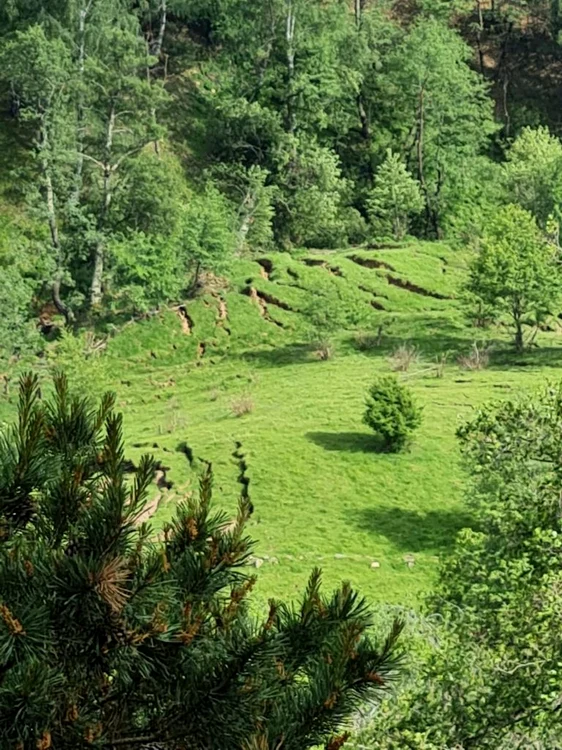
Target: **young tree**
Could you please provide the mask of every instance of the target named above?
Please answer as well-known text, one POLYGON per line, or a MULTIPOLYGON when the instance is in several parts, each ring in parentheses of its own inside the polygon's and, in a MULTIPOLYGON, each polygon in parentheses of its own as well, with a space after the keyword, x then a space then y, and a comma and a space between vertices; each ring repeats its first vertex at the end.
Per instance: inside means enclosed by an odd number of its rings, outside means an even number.
POLYGON ((385 160, 379 168, 376 174, 373 188, 368 195, 367 207, 371 220, 377 231, 383 234, 392 234, 396 240, 402 239, 407 233, 411 217, 420 213, 425 205, 418 181, 413 178, 398 155, 389 150, 385 160))
POLYGON ((252 509, 242 498, 235 520, 211 509, 212 477, 210 469, 201 479, 199 494, 183 502, 157 543, 147 521, 147 494, 156 468, 153 458, 144 455, 128 481, 122 441, 122 418, 113 411, 114 397, 106 395, 99 406, 71 395, 63 375, 55 379, 55 394, 42 402, 37 378, 29 374, 21 382, 18 421, 0 439, 0 675, 0 734, 3 746, 26 750, 93 746, 106 750, 121 747, 131 750, 153 742, 172 749, 184 746, 200 750, 233 750, 276 747, 297 750, 323 744, 338 747, 341 722, 360 699, 381 695, 393 673, 399 624, 395 624, 384 643, 376 646, 366 634, 372 618, 366 605, 346 583, 328 599, 320 594, 320 572, 313 572, 299 608, 271 600, 269 614, 261 621, 249 613, 247 598, 255 582, 244 567, 252 546, 243 529, 252 509))
POLYGON ((472 264, 467 290, 487 307, 510 318, 515 332, 514 341, 517 352, 524 349, 524 326, 539 322, 551 311, 560 294, 560 274, 554 248, 546 240, 540 231, 533 216, 518 206, 511 205, 501 209, 488 227, 481 241, 478 254, 472 264))
POLYGON ((369 390, 363 422, 370 427, 381 440, 383 449, 389 452, 399 452, 405 447, 410 436, 421 425, 421 411, 407 387, 401 384, 395 376, 378 377, 369 390))
POLYGON ((511 200, 532 213, 542 228, 545 229, 550 216, 560 219, 560 205, 562 201, 562 142, 545 127, 540 127, 536 129, 525 128, 513 143, 507 154, 507 161, 504 168, 507 188, 511 200))

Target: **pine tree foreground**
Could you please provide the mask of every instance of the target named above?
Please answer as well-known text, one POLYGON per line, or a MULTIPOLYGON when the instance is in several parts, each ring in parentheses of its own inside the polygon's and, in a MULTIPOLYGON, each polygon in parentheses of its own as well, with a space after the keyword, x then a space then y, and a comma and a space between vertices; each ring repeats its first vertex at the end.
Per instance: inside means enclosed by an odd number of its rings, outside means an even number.
POLYGON ((361 700, 381 696, 397 665, 396 643, 401 627, 397 622, 378 649, 365 634, 372 620, 365 602, 345 583, 330 599, 320 595, 320 571, 313 572, 299 607, 270 601, 269 616, 260 621, 250 615, 247 599, 255 581, 245 567, 252 543, 243 531, 249 514, 248 504, 241 500, 236 521, 211 510, 212 472, 201 477, 199 495, 184 500, 159 542, 148 524, 139 522, 156 469, 152 456, 143 457, 131 478, 127 476, 122 437, 122 417, 114 412, 114 397, 106 395, 98 407, 71 394, 64 375, 55 377, 54 395, 43 402, 36 376, 27 374, 20 383, 19 420, 0 437, 0 748, 8 750, 74 750, 79 748, 130 749, 154 745, 169 750, 299 750, 319 744, 331 750, 343 746, 342 722, 361 700))

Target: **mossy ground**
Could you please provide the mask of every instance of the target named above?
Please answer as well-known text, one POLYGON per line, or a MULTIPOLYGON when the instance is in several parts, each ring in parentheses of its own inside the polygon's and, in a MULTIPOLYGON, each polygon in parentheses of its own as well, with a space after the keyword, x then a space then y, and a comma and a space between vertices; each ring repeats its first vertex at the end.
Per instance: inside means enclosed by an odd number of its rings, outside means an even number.
MULTIPOLYGON (((255 509, 249 531, 256 540, 256 556, 264 560, 258 571, 258 598, 291 597, 301 589, 313 566, 321 566, 328 585, 347 578, 372 600, 412 605, 432 584, 440 555, 450 547, 459 528, 471 522, 463 505, 464 476, 454 431, 480 404, 557 377, 562 355, 558 332, 541 332, 538 346, 523 355, 512 354, 505 329, 475 330, 467 321, 459 297, 468 255, 439 243, 415 244, 397 248, 297 255, 273 254, 259 261, 236 261, 228 288, 217 288, 186 304, 187 316, 170 310, 143 322, 128 325, 110 338, 105 355, 86 364, 83 384, 93 392, 107 386, 115 390, 125 415, 126 452, 134 460, 148 450, 166 466, 174 489, 164 493, 152 524, 158 528, 168 519, 181 493, 193 490, 205 461, 213 462, 217 504, 233 512, 244 482, 249 479, 249 493, 255 509), (410 385, 423 410, 423 423, 407 451, 398 455, 377 454, 373 437, 361 421, 366 390, 375 374, 390 371, 389 354, 405 341, 418 348, 420 360, 399 376, 410 385), (337 333, 335 358, 319 362, 310 347, 310 326, 304 313, 311 294, 328 294, 332 285, 341 285, 365 305, 367 315, 363 328, 371 334, 384 322, 381 344, 359 351, 354 330, 337 333), (477 371, 461 370, 456 358, 479 340, 488 339, 494 351, 488 368, 477 371), (233 415, 233 404, 242 397, 252 405, 251 411, 240 418, 233 415), (447 353, 447 363, 438 375, 436 361, 447 353)), ((14 410, 14 399, 0 403, 0 416, 8 417, 14 410)))

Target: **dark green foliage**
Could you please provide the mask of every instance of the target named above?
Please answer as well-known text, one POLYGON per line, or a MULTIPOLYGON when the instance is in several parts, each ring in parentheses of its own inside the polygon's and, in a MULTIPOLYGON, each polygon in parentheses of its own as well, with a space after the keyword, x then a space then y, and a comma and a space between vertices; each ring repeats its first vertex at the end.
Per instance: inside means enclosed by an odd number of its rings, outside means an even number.
POLYGON ((409 389, 400 383, 396 377, 392 376, 379 377, 369 390, 366 409, 363 419, 364 423, 372 429, 381 440, 383 450, 391 452, 398 452, 404 448, 413 431, 421 424, 421 410, 416 404, 409 389))
POLYGON ((132 472, 123 455, 122 418, 113 411, 114 399, 108 394, 98 406, 71 394, 64 376, 56 376, 54 395, 43 401, 36 376, 25 376, 20 386, 19 420, 0 439, 0 746, 7 749, 114 747, 133 748, 147 742, 160 742, 167 748, 233 750, 284 747, 295 750, 330 742, 353 707, 366 698, 380 696, 395 669, 398 623, 379 647, 365 634, 372 620, 366 604, 347 584, 327 598, 320 594, 320 571, 314 571, 299 607, 271 601, 269 615, 262 619, 250 615, 246 598, 255 583, 246 566, 252 544, 243 531, 251 507, 242 499, 235 520, 211 509, 212 471, 202 476, 199 493, 180 504, 176 515, 158 542, 147 522, 147 496, 155 471, 154 459, 145 455, 132 472))

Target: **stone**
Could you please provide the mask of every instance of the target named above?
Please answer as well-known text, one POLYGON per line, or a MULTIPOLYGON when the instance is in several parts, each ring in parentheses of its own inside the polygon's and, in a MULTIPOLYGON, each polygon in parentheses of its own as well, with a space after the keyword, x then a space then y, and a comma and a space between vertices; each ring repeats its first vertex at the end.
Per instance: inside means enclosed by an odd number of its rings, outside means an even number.
POLYGON ((274 557, 269 558, 270 565, 271 564, 279 564, 279 562, 278 558, 273 556, 274 557))
POLYGON ((259 558, 254 558, 253 562, 251 563, 255 566, 253 567, 259 568, 263 565, 264 561, 263 559, 259 558))
POLYGON ((374 562, 371 562, 370 567, 372 569, 376 569, 380 568, 380 562, 376 561, 372 561, 374 562))
POLYGON ((337 553, 335 554, 334 555, 334 559, 345 559, 346 555, 345 554, 337 553))

